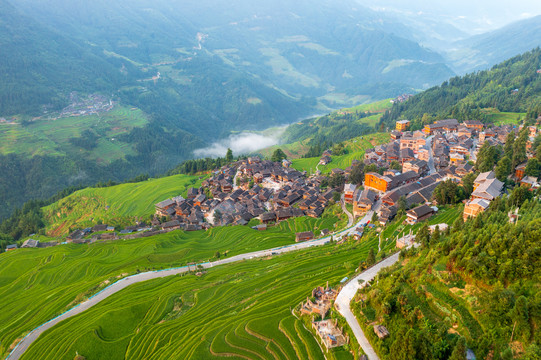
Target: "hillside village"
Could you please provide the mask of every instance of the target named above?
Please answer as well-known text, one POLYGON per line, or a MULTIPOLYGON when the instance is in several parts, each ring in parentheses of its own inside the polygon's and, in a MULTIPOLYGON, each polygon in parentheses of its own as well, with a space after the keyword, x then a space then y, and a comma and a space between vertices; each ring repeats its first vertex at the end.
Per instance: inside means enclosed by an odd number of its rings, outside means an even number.
MULTIPOLYGON (((460 124, 453 118, 425 126, 422 131, 407 131, 409 121, 399 121, 391 134, 392 142, 367 150, 362 161, 365 166, 374 165, 379 169, 384 169, 381 173, 365 172, 363 186, 347 183, 354 166, 360 166, 361 160, 353 160, 352 165, 345 169, 332 169, 331 176, 343 176, 347 182, 341 188, 322 190, 321 186, 327 178, 318 171, 310 177, 291 168, 291 161, 285 160, 281 163, 275 163, 254 157, 224 167, 218 171, 199 188, 189 190, 187 199, 179 197, 156 204, 157 219, 167 217, 172 220, 162 224, 162 228, 178 228, 192 230, 221 225, 246 225, 252 219, 258 219, 264 225, 299 216, 319 217, 332 200, 334 191, 343 193, 345 202, 353 205, 353 216, 358 217, 371 210, 376 210, 381 226, 394 219, 403 198, 409 221, 413 223, 426 219, 435 212, 435 208, 426 205, 437 205, 433 198, 434 191, 441 182, 450 180, 460 184, 465 175, 475 172, 470 160, 475 160, 480 149, 487 141, 491 146, 504 145, 509 133, 521 130, 508 125, 485 129, 483 123, 476 121, 466 121, 460 124), (401 170, 390 169, 393 162, 399 163, 401 170)), ((505 191, 503 183, 497 179, 493 171, 479 174, 474 182, 474 191, 465 206, 464 217, 475 216, 488 207, 489 203, 505 191)), ((523 185, 534 189, 540 186, 536 179, 522 176, 526 163, 517 165, 515 177, 523 185)), ((319 162, 324 165, 332 162, 332 151, 326 149, 319 162)), ((528 128, 530 144, 537 134, 537 128, 533 126, 528 128)))
MULTIPOLYGON (((409 120, 397 121, 389 143, 366 150, 363 159, 355 159, 346 169, 334 168, 327 177, 319 171, 310 176, 291 167, 292 162, 286 159, 279 163, 254 157, 233 162, 215 171, 197 188, 189 188, 186 197, 179 196, 161 201, 155 205, 155 216, 149 224, 141 222, 118 231, 105 224, 98 224, 91 228, 76 230, 67 237, 66 242, 83 243, 99 241, 145 237, 180 229, 187 231, 204 230, 214 226, 247 225, 254 219, 253 229, 264 230, 269 226, 294 217, 308 216, 318 219, 330 205, 338 201, 341 195, 344 203, 351 204, 353 217, 361 217, 371 210, 376 213, 379 224, 383 226, 392 221, 400 209, 406 211, 408 224, 413 224, 428 219, 437 212, 437 202, 433 194, 440 183, 450 180, 462 186, 464 177, 474 172, 473 162, 484 144, 504 146, 510 133, 517 135, 521 128, 508 125, 486 128, 482 122, 472 120, 461 123, 454 119, 446 119, 427 125, 420 131, 409 131, 409 120), (352 171, 356 166, 366 169, 362 183, 356 184, 349 182, 352 171), (343 185, 336 187, 327 186, 332 177, 338 177, 343 185)), ((474 217, 486 210, 492 201, 506 191, 503 182, 497 179, 494 170, 478 174, 473 183, 473 191, 470 198, 465 201, 463 218, 474 217)), ((512 178, 523 186, 532 189, 539 188, 538 178, 525 175, 526 162, 517 165, 512 178)), ((533 157, 532 144, 538 133, 537 126, 529 126, 528 131, 527 156, 533 157)), ((55 246, 55 242, 41 243, 37 240, 29 239, 23 243, 22 247, 42 247, 55 246)), ((324 165, 332 163, 332 150, 323 151, 319 164, 324 165)), ((297 233, 296 241, 307 241, 316 237, 312 232, 297 233)), ((356 237, 362 237, 362 229, 358 230, 356 237)), ((17 248, 12 245, 7 251, 17 248)), ((329 232, 326 228, 323 235, 329 232)))

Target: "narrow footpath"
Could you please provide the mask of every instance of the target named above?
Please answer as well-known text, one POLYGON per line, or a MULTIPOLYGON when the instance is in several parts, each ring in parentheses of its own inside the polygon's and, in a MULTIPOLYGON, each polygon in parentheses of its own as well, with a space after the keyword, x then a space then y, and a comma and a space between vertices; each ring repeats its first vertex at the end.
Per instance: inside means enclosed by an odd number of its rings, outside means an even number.
POLYGON ((345 196, 343 193, 341 196, 341 206, 343 211, 348 217, 348 223, 346 227, 347 228, 353 227, 352 226, 354 222, 354 217, 347 209, 345 202, 345 196))

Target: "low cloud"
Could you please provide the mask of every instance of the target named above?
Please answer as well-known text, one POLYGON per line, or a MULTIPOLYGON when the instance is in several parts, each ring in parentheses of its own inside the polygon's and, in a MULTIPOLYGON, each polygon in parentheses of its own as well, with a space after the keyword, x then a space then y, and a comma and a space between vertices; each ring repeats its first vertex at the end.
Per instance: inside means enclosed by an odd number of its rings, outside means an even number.
POLYGON ((279 143, 279 134, 265 135, 247 132, 242 132, 244 133, 230 135, 229 137, 216 142, 206 148, 198 149, 194 151, 195 158, 212 157, 225 157, 228 148, 231 148, 235 156, 250 153, 279 143))

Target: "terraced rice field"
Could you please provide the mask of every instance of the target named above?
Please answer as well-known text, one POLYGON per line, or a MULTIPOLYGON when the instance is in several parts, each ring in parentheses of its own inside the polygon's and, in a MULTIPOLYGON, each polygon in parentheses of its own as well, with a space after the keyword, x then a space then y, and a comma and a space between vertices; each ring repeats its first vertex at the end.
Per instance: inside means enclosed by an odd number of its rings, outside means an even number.
POLYGON ((391 99, 385 99, 383 100, 374 102, 366 104, 362 104, 354 107, 343 109, 342 110, 342 111, 349 112, 353 112, 357 111, 362 112, 385 112, 385 110, 389 110, 392 106, 391 99))
POLYGON ((155 204, 168 198, 180 195, 186 196, 187 188, 192 187, 199 187, 203 178, 198 176, 177 175, 168 177, 160 178, 137 183, 129 183, 103 188, 87 188, 76 192, 43 209, 47 222, 47 232, 52 235, 57 236, 67 235, 71 226, 83 227, 95 225, 98 220, 108 223, 125 225, 132 224, 137 219, 148 219, 155 211, 155 204))
MULTIPOLYGON (((387 133, 377 133, 354 138, 345 142, 348 153, 340 156, 332 156, 332 162, 325 166, 319 166, 319 170, 323 173, 329 173, 332 169, 337 168, 345 169, 345 168, 350 166, 353 160, 362 160, 366 149, 372 148, 377 145, 388 143, 390 140, 390 135, 387 133)), ((292 160, 294 168, 300 171, 306 171, 310 173, 315 173, 320 159, 319 157, 317 158, 305 158, 292 160)))
MULTIPOLYGON (((325 359, 320 347, 311 333, 292 315, 291 310, 310 293, 311 289, 328 281, 334 286, 345 276, 352 276, 357 264, 366 257, 369 249, 376 247, 376 238, 361 243, 353 242, 342 246, 330 244, 322 247, 265 259, 250 260, 209 269, 201 278, 193 275, 176 276, 137 284, 116 294, 79 316, 69 319, 43 334, 26 352, 22 359, 73 359, 76 352, 90 359, 204 359, 228 356, 237 359, 325 359)), ((353 359, 352 355, 342 350, 325 355, 327 359, 353 359)))
POLYGON ((109 112, 98 115, 62 118, 55 120, 36 120, 25 126, 19 125, 0 125, 0 154, 15 153, 30 157, 36 155, 63 156, 70 154, 85 157, 100 162, 106 163, 122 158, 126 155, 135 153, 131 145, 112 140, 116 136, 126 133, 135 127, 142 127, 149 121, 141 110, 118 106, 109 112), (74 146, 69 142, 69 138, 79 137, 83 131, 91 129, 100 135, 97 147, 90 152, 74 146))
MULTIPOLYGON (((148 270, 183 266, 190 262, 202 262, 213 258, 216 252, 230 256, 237 254, 294 243, 294 233, 303 230, 313 230, 325 224, 325 220, 304 218, 292 220, 263 232, 240 226, 216 228, 206 231, 186 233, 178 231, 149 238, 84 245, 65 245, 44 249, 20 249, 11 252, 0 254, 0 299, 3 309, 0 313, 0 358, 7 353, 14 341, 32 329, 75 305, 79 301, 98 291, 125 274, 148 270)), ((111 333, 118 330, 105 330, 103 337, 107 338, 111 333)), ((119 323, 122 328, 126 324, 119 323)))
POLYGON ((518 125, 519 121, 519 116, 521 119, 525 119, 526 113, 504 112, 499 112, 495 113, 489 114, 489 120, 498 126, 503 125, 509 124, 514 125, 518 125))

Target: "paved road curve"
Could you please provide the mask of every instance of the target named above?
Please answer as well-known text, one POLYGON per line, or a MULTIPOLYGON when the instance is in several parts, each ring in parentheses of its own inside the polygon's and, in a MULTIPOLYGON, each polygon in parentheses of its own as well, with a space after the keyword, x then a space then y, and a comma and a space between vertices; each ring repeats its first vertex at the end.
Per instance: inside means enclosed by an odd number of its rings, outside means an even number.
POLYGON ((358 342, 367 356, 371 360, 379 359, 373 348, 364 334, 358 322, 350 308, 350 304, 358 289, 364 287, 368 281, 374 279, 378 272, 382 269, 390 266, 396 263, 399 258, 399 253, 395 253, 395 254, 378 263, 360 274, 350 281, 339 293, 335 301, 335 305, 340 313, 344 316, 355 336, 358 342), (360 279, 364 280, 363 284, 359 284, 360 279))
MULTIPOLYGON (((183 267, 142 273, 126 277, 112 284, 97 294, 61 315, 43 324, 29 333, 24 339, 20 341, 14 350, 8 355, 7 359, 12 360, 18 360, 36 339, 44 332, 62 321, 77 315, 85 311, 112 295, 131 285, 148 280, 161 278, 183 273, 189 270, 187 266, 183 267)), ((325 244, 330 240, 330 236, 324 238, 291 245, 248 253, 234 256, 222 259, 216 261, 199 264, 204 268, 209 268, 214 266, 227 264, 243 260, 300 250, 315 246, 320 246, 325 244)), ((354 231, 355 227, 366 225, 372 216, 372 210, 353 227, 334 234, 336 236, 351 235, 354 231)))

